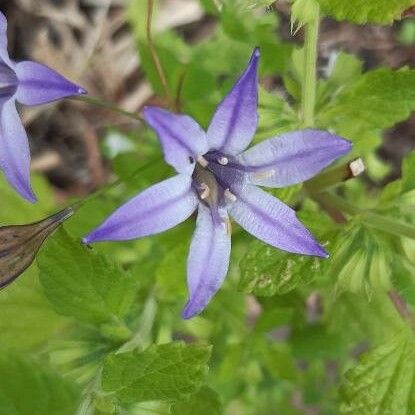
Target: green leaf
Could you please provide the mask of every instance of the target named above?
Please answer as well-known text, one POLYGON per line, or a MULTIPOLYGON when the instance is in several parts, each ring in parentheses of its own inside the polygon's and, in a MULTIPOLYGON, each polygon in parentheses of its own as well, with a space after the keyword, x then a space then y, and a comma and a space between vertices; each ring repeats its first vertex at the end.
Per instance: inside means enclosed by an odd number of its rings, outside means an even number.
POLYGON ((323 12, 329 16, 341 21, 345 20, 361 24, 369 23, 390 24, 396 19, 400 19, 403 12, 414 4, 414 0, 329 0, 317 0, 319 3, 323 12))
POLYGON ((340 93, 335 101, 323 112, 322 117, 331 119, 329 123, 336 124, 356 123, 361 124, 361 127, 380 129, 388 128, 405 119, 415 110, 415 71, 407 69, 396 71, 384 68, 368 72, 359 78, 340 93))
POLYGON ((177 342, 161 345, 153 345, 143 352, 137 351, 111 355, 105 360, 102 378, 102 384, 104 391, 113 393, 123 403, 129 403, 155 400, 172 402, 185 399, 199 389, 208 369, 207 364, 210 357, 211 348, 207 346, 188 345, 177 342))
POLYGON ((314 278, 322 272, 323 261, 315 257, 299 256, 294 254, 290 254, 276 249, 259 241, 256 240, 251 243, 248 251, 240 263, 241 277, 239 284, 239 289, 245 292, 254 294, 260 296, 272 296, 276 294, 284 294, 294 289, 299 285, 310 283, 314 278))
POLYGON ((25 275, 6 289, 0 292, 0 342, 2 351, 9 350, 26 352, 37 349, 52 337, 54 333, 60 329, 64 323, 62 317, 58 316, 50 307, 41 290, 38 280, 36 267, 32 267, 25 275))
POLYGON ((58 232, 45 246, 39 256, 37 261, 40 272, 39 276, 47 298, 58 313, 67 316, 71 316, 83 322, 97 324, 111 322, 126 315, 134 299, 134 283, 131 277, 112 264, 107 262, 104 257, 83 246, 79 241, 75 241, 66 232, 58 232))
POLYGON ((383 292, 391 287, 391 251, 388 241, 382 233, 376 230, 366 227, 358 218, 345 230, 339 234, 333 250, 332 258, 329 269, 327 271, 328 275, 337 279, 336 288, 339 291, 347 291, 357 293, 365 293, 370 296, 377 291, 383 292))
POLYGON ((341 390, 342 403, 341 412, 345 414, 356 415, 413 415, 415 406, 415 342, 412 334, 408 329, 396 336, 393 336, 387 343, 371 351, 362 357, 358 365, 345 373, 346 381, 341 390))
POLYGON ((0 413, 6 415, 74 415, 80 396, 77 386, 65 380, 51 370, 46 367, 44 363, 37 363, 12 355, 3 355, 0 359, 0 413))
POLYGON ((196 394, 192 395, 188 401, 183 402, 179 402, 171 407, 172 415, 192 415, 199 414, 220 415, 222 412, 222 406, 218 395, 215 391, 210 388, 206 386, 202 386, 196 394))

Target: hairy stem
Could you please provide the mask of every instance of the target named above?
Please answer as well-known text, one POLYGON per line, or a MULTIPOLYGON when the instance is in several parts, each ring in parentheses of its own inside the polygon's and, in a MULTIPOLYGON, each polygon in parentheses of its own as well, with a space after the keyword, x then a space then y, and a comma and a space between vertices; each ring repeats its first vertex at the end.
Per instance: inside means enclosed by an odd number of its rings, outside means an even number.
POLYGON ((156 49, 153 42, 152 33, 152 22, 154 7, 154 0, 148 0, 147 3, 146 33, 147 41, 151 56, 164 92, 164 96, 168 101, 170 106, 173 106, 173 100, 170 94, 166 76, 156 49))
POLYGON ((388 291, 388 296, 394 306, 396 310, 404 321, 407 322, 415 331, 415 318, 411 311, 410 310, 406 302, 396 290, 392 289, 388 291))
POLYGON ((72 99, 86 103, 97 107, 102 108, 113 111, 142 123, 143 119, 138 113, 133 113, 125 110, 110 103, 102 100, 98 98, 87 96, 80 96, 72 98, 72 99))
POLYGON ((317 69, 318 47, 318 38, 320 18, 318 5, 316 5, 314 16, 305 26, 304 62, 304 70, 302 90, 302 121, 305 128, 314 126, 314 118, 316 98, 317 82, 317 69))

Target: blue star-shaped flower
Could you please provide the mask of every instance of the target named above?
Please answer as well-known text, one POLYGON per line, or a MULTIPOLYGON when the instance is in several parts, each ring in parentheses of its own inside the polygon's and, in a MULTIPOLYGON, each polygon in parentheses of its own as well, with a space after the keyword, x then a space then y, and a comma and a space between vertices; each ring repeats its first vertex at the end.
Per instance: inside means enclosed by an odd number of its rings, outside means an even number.
POLYGON ((66 97, 84 94, 85 90, 74 84, 46 66, 30 61, 16 63, 10 59, 7 48, 7 21, 4 15, 0 11, 0 167, 9 183, 13 186, 20 195, 31 202, 35 202, 36 198, 31 188, 30 181, 30 152, 27 135, 25 131, 16 108, 16 101, 22 104, 30 106, 48 103, 66 97))
POLYGON ((256 186, 283 187, 307 180, 351 149, 351 142, 324 131, 312 130, 296 131, 266 140, 247 150, 257 128, 258 74, 259 50, 256 49, 245 71, 230 92, 218 107, 206 133, 190 116, 171 113, 161 108, 147 107, 144 111, 145 120, 158 134, 164 153, 166 162, 176 169, 177 175, 147 189, 122 206, 84 239, 85 243, 113 240, 128 240, 162 232, 183 222, 198 208, 198 215, 195 234, 191 243, 187 269, 188 275, 189 299, 182 316, 187 319, 200 313, 219 289, 228 271, 231 246, 231 236, 229 216, 247 231, 259 239, 277 248, 299 254, 326 257, 327 253, 297 218, 294 210, 256 186))

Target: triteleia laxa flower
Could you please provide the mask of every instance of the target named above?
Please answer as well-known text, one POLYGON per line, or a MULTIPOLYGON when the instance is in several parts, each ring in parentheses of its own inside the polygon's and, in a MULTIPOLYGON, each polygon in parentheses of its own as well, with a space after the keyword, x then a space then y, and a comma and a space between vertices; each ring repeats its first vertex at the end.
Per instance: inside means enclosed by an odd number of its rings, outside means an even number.
POLYGON ((30 106, 48 103, 62 98, 84 94, 85 90, 69 81, 53 70, 41 64, 30 61, 25 61, 17 63, 10 59, 7 48, 7 21, 4 15, 0 11, 0 167, 9 183, 13 186, 20 195, 31 202, 35 202, 36 198, 31 188, 30 181, 30 152, 27 135, 18 114, 16 107, 16 101, 22 104, 30 106))
POLYGON ((258 82, 258 65, 260 53, 256 48, 246 69, 230 92, 219 105, 206 133, 190 116, 171 113, 161 108, 147 107, 144 111, 145 120, 157 133, 162 146, 166 162, 175 168, 178 174, 147 189, 124 204, 84 239, 85 243, 113 240, 128 240, 162 232, 177 225, 187 219, 197 208, 198 212, 196 228, 190 247, 187 267, 189 298, 182 315, 186 320, 200 313, 219 289, 228 271, 231 246, 230 217, 253 236, 279 249, 298 254, 326 257, 327 253, 296 217, 295 211, 257 186, 284 187, 309 179, 351 149, 351 144, 344 139, 324 131, 312 130, 296 131, 266 140, 247 150, 257 128, 258 82))

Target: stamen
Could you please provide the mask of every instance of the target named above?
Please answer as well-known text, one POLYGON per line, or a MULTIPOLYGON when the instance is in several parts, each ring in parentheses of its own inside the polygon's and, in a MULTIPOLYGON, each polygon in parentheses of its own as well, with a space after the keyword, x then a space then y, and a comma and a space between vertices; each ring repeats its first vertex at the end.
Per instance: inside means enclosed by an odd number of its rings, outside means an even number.
POLYGON ((209 164, 207 160, 202 156, 198 156, 197 161, 202 167, 206 168, 208 165, 209 164))
POLYGON ((200 198, 203 200, 207 199, 210 195, 210 190, 209 186, 205 183, 201 183, 200 186, 200 188, 202 192, 200 194, 200 198))
POLYGON ((223 156, 224 157, 221 157, 217 160, 219 164, 223 165, 224 166, 228 164, 229 163, 229 159, 227 157, 223 156))
POLYGON ((229 200, 228 201, 232 202, 232 203, 237 201, 237 197, 229 190, 231 189, 226 189, 224 193, 225 199, 229 200))
POLYGON ((263 171, 257 172, 253 174, 253 177, 257 179, 265 179, 270 178, 275 175, 275 170, 266 170, 268 171, 263 171))
POLYGON ((231 223, 229 219, 229 218, 226 219, 222 221, 222 226, 225 232, 229 235, 231 234, 232 230, 231 223))

